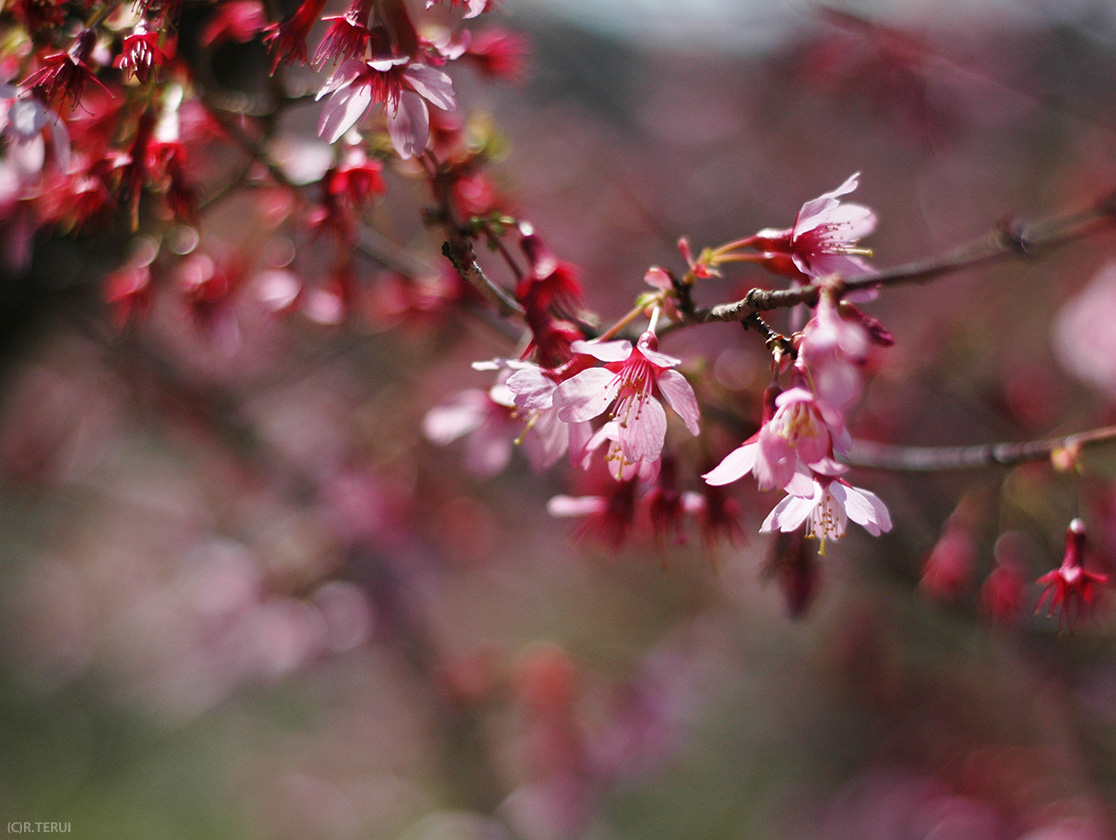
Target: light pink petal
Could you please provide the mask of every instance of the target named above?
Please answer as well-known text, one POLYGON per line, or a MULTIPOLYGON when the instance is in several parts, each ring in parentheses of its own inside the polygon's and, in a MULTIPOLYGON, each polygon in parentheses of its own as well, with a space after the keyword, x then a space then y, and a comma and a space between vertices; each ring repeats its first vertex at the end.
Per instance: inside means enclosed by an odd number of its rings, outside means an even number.
POLYGON ((758 453, 754 470, 758 485, 761 490, 769 490, 783 488, 792 480, 798 461, 794 450, 785 438, 772 431, 772 424, 768 423, 761 430, 758 437, 758 453))
POLYGON ((640 351, 645 358, 653 364, 663 368, 672 368, 681 363, 681 359, 641 346, 640 351))
POLYGON ((558 385, 538 367, 531 367, 518 370, 509 377, 507 385, 515 395, 515 404, 520 407, 540 411, 545 411, 552 408, 554 404, 554 393, 558 385))
POLYGON ((802 466, 797 465, 793 474, 789 481, 785 484, 783 488, 788 494, 805 498, 811 498, 816 491, 817 485, 812 473, 802 466))
POLYGON ((464 15, 465 20, 476 17, 484 11, 488 0, 467 0, 467 11, 464 15))
POLYGON ((388 131, 394 147, 401 158, 406 159, 422 154, 425 150, 429 139, 429 114, 424 98, 411 91, 403 91, 400 96, 398 107, 394 109, 388 108, 387 123, 388 131))
POLYGON ((367 65, 373 69, 380 72, 386 72, 399 65, 408 63, 410 60, 410 56, 402 55, 381 54, 375 56, 367 61, 367 65))
POLYGON ((588 355, 605 362, 618 362, 627 360, 632 352, 631 342, 624 340, 617 340, 601 342, 577 340, 571 343, 571 351, 576 354, 588 355))
POLYGON ((323 108, 318 125, 318 135, 329 144, 337 142, 349 129, 359 121, 372 102, 371 88, 366 85, 358 85, 344 88, 336 92, 323 108))
POLYGON ((523 436, 523 446, 529 462, 536 471, 545 470, 555 463, 567 450, 570 426, 560 420, 554 410, 538 413, 536 420, 523 436))
POLYGON ((547 512, 553 517, 578 517, 601 513, 607 510, 608 500, 601 496, 593 496, 573 497, 566 495, 558 495, 551 498, 547 504, 547 512))
POLYGON ((786 496, 777 504, 764 521, 760 528, 760 532, 767 533, 776 531, 787 532, 793 531, 802 526, 813 510, 816 504, 816 499, 797 496, 786 496))
POLYGON ((561 419, 568 423, 587 421, 602 414, 614 401, 619 390, 621 382, 619 377, 604 368, 590 368, 559 384, 553 398, 561 419))
POLYGON ((361 61, 353 59, 347 59, 339 65, 331 75, 325 85, 316 95, 315 100, 318 101, 343 87, 351 85, 363 74, 367 72, 369 66, 361 61))
POLYGON ((695 436, 699 433, 700 410, 692 388, 688 382, 682 374, 673 370, 668 370, 659 375, 656 382, 663 397, 667 403, 683 420, 688 430, 695 436))
POLYGON ((754 469, 759 449, 757 436, 755 435, 728 455, 714 468, 702 476, 709 485, 720 486, 736 481, 754 469))
POLYGON ((796 253, 792 255, 792 260, 799 269, 811 277, 826 277, 834 275, 847 278, 848 277, 877 273, 875 269, 858 256, 852 255, 817 253, 807 256, 796 253))
POLYGON ((854 173, 836 189, 805 203, 799 212, 794 228, 794 237, 802 232, 813 228, 823 221, 827 221, 825 217, 839 205, 839 197, 852 192, 857 188, 859 173, 854 173))
POLYGON ((869 235, 876 229, 878 218, 875 212, 866 206, 854 203, 842 203, 826 217, 825 223, 843 226, 840 231, 843 239, 848 240, 860 239, 869 235))
POLYGON ((658 266, 653 266, 646 272, 644 281, 655 288, 665 291, 670 291, 673 287, 669 276, 665 270, 658 266))
POLYGON ((569 439, 568 443, 570 463, 583 469, 588 469, 593 449, 590 445, 593 435, 592 425, 587 422, 567 423, 569 439))
POLYGON ((848 516, 851 520, 861 525, 874 536, 879 536, 881 532, 891 531, 892 525, 890 516, 885 504, 874 494, 869 491, 859 488, 835 483, 830 487, 834 492, 843 491, 846 497, 845 506, 848 516))
POLYGON ((443 110, 453 110, 456 106, 455 97, 451 79, 447 74, 425 65, 414 64, 404 70, 404 75, 411 87, 433 105, 443 110))
POLYGON ((435 444, 445 445, 479 428, 488 417, 490 402, 487 394, 481 390, 472 389, 455 393, 443 403, 427 412, 423 422, 423 431, 425 436, 435 444))
POLYGON ((626 426, 620 425, 619 440, 624 458, 633 463, 643 459, 656 461, 661 455, 667 427, 666 415, 662 406, 656 399, 648 399, 639 409, 635 416, 629 419, 626 426))

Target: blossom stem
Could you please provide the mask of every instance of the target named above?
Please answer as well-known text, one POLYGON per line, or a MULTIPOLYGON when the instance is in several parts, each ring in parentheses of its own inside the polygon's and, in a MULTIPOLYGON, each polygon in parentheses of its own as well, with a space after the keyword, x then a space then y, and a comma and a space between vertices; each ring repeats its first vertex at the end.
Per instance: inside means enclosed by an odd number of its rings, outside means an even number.
MULTIPOLYGON (((646 301, 637 305, 606 331, 597 338, 602 341, 611 339, 624 328, 644 313, 650 304, 646 301)), ((656 302, 654 316, 657 318, 659 307, 658 303, 656 302)), ((655 300, 661 302, 661 294, 655 300)))

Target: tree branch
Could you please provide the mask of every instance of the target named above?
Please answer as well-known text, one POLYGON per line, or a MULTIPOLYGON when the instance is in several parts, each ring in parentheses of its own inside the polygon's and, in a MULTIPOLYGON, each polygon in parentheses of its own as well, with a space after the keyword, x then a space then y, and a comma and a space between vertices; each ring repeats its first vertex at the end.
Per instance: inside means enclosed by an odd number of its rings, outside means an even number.
POLYGON ((1074 451, 1084 447, 1116 440, 1116 424, 1062 437, 1017 443, 1011 442, 955 447, 911 447, 854 440, 850 454, 839 460, 851 466, 884 470, 926 472, 973 469, 994 466, 1010 467, 1023 463, 1051 458, 1061 450, 1074 451))

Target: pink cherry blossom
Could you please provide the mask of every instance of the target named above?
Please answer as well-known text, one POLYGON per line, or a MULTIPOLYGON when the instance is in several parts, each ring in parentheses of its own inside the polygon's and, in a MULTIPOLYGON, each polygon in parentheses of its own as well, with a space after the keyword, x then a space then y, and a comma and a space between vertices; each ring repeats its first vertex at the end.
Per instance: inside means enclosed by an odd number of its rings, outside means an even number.
POLYGON ((820 552, 824 554, 826 539, 838 539, 844 535, 849 519, 861 525, 875 537, 892 528, 889 512, 883 502, 873 493, 853 486, 841 479, 815 477, 812 494, 808 496, 788 495, 775 506, 760 528, 761 532, 791 532, 805 524, 807 536, 817 537, 821 541, 820 552))
POLYGON ((860 396, 863 387, 861 370, 867 359, 871 341, 866 328, 857 320, 842 318, 837 303, 829 294, 822 294, 813 317, 804 328, 798 358, 799 364, 808 370, 815 392, 834 408, 843 410, 860 396))
POLYGON ((388 131, 396 151, 405 159, 421 154, 429 142, 430 119, 427 103, 444 110, 453 110, 456 106, 451 79, 445 74, 429 66, 411 63, 407 56, 400 56, 364 61, 349 59, 341 64, 315 98, 331 97, 322 112, 318 127, 319 136, 333 144, 360 121, 372 104, 382 103, 386 114, 388 131))
POLYGON ((719 465, 703 476, 708 484, 723 485, 735 481, 750 472, 754 473, 761 490, 784 489, 802 496, 812 492, 809 479, 811 469, 828 474, 834 474, 840 467, 832 461, 835 444, 840 452, 847 448, 847 436, 840 415, 804 387, 794 387, 779 395, 775 401, 777 409, 771 419, 754 435, 725 457, 719 465))
POLYGON ((812 277, 871 273, 872 269, 860 257, 870 255, 870 251, 859 247, 859 240, 873 232, 878 218, 870 208, 858 204, 841 202, 840 197, 852 192, 858 185, 859 173, 855 173, 836 189, 804 204, 797 216, 790 238, 792 260, 802 272, 812 277))
POLYGON ((765 229, 748 240, 748 244, 770 254, 773 270, 794 275, 795 269, 809 279, 833 275, 846 276, 872 273, 873 269, 861 258, 872 255, 870 251, 859 246, 859 240, 873 232, 877 223, 876 213, 863 205, 842 202, 839 198, 852 192, 858 185, 859 173, 855 173, 837 188, 805 203, 798 213, 793 227, 785 230, 765 229), (785 264, 787 255, 794 267, 785 264))
POLYGON ((574 353, 590 356, 606 363, 603 367, 590 368, 561 383, 553 396, 560 418, 567 423, 587 421, 599 416, 612 407, 609 417, 616 424, 596 437, 613 440, 609 456, 620 458, 620 469, 644 461, 652 463, 659 459, 664 444, 667 422, 665 412, 656 395, 661 396, 681 418, 692 434, 698 434, 699 407, 691 387, 682 374, 672 369, 681 362, 654 349, 658 341, 649 330, 639 340, 635 347, 627 340, 600 342, 576 341, 570 346, 574 353))

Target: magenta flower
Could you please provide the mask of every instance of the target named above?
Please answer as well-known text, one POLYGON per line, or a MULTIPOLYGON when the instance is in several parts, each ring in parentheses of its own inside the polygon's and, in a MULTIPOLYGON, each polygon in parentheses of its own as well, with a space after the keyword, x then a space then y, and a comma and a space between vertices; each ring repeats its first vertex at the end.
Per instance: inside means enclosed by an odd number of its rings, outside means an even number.
POLYGON ((847 436, 840 415, 804 387, 795 387, 779 395, 775 401, 777 410, 758 432, 725 457, 719 465, 703 476, 707 483, 718 486, 733 482, 750 472, 754 473, 760 490, 784 489, 802 496, 812 492, 809 482, 810 470, 831 474, 839 467, 832 461, 835 443, 842 452, 847 446, 847 436))
POLYGON ((1048 603, 1048 617, 1059 611, 1059 626, 1066 625, 1070 628, 1088 613, 1094 604, 1100 591, 1108 582, 1108 575, 1087 571, 1084 566, 1085 542, 1085 524, 1080 518, 1074 518, 1067 529, 1065 553, 1060 567, 1038 578, 1037 583, 1045 587, 1036 605, 1036 613, 1041 610, 1044 603, 1048 603))
POLYGON ((405 159, 421 154, 429 142, 429 114, 427 102, 443 110, 453 110, 456 106, 451 80, 446 74, 424 65, 410 63, 409 57, 402 56, 368 61, 348 60, 342 63, 315 98, 331 97, 319 118, 318 135, 332 144, 359 122, 372 104, 382 102, 386 114, 388 131, 396 151, 405 159))
POLYGON ((123 39, 120 53, 113 62, 114 67, 129 72, 141 83, 146 83, 153 67, 166 64, 169 59, 168 55, 158 47, 160 31, 156 29, 151 29, 147 21, 141 20, 136 26, 133 32, 123 39))
POLYGON ((587 369, 560 384, 554 396, 560 419, 568 423, 583 422, 599 416, 612 407, 609 418, 616 423, 601 438, 613 440, 616 446, 610 448, 610 455, 620 458, 620 466, 657 462, 662 452, 667 424, 665 412, 656 395, 661 396, 681 418, 692 434, 698 434, 699 407, 692 388, 683 376, 673 369, 681 360, 659 353, 655 348, 657 340, 652 331, 643 334, 634 348, 628 340, 600 342, 574 341, 571 347, 574 353, 590 356, 604 362, 604 366, 587 369))
POLYGON ((819 553, 825 554, 825 539, 837 539, 843 537, 850 519, 863 527, 875 537, 892 528, 889 512, 883 502, 873 493, 853 486, 841 479, 815 477, 811 496, 788 495, 775 506, 760 528, 761 532, 791 532, 805 524, 807 537, 817 537, 820 541, 819 553))

